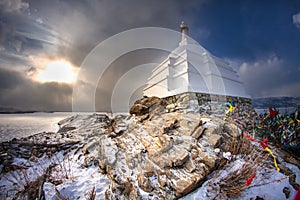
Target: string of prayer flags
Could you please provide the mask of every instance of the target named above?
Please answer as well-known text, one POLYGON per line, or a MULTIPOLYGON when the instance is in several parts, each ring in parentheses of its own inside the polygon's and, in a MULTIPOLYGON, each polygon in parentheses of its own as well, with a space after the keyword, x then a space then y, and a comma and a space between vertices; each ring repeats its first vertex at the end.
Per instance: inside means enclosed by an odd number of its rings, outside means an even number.
POLYGON ((280 167, 279 169, 276 159, 276 156, 274 154, 268 146, 268 138, 266 138, 262 141, 258 140, 256 140, 245 133, 244 132, 244 137, 251 141, 254 141, 260 143, 260 144, 264 150, 265 149, 268 153, 270 153, 274 159, 274 165, 277 171, 280 171, 280 167))
POLYGON ((276 159, 276 157, 271 150, 271 148, 270 150, 267 146, 265 149, 267 151, 273 156, 274 160, 274 164, 276 168, 276 169, 279 173, 280 169, 278 166, 276 159))

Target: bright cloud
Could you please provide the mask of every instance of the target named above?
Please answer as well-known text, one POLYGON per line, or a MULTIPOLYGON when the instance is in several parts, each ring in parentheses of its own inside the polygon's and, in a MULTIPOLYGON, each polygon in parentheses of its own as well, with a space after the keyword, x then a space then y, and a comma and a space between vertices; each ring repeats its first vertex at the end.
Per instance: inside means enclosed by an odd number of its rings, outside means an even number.
POLYGON ((41 57, 37 57, 31 56, 30 58, 32 67, 27 70, 27 76, 31 78, 33 81, 37 81, 41 83, 53 82, 64 83, 73 83, 76 81, 78 70, 71 62, 63 58, 55 58, 41 57))
POLYGON ((296 74, 300 72, 298 72, 287 70, 288 63, 284 60, 280 59, 277 55, 272 55, 267 58, 263 59, 256 60, 255 62, 246 62, 242 63, 238 71, 241 80, 243 81, 247 91, 253 98, 256 98, 270 96, 299 96, 298 90, 293 90, 296 86, 300 85, 294 81, 296 81, 296 74), (291 90, 286 88, 294 88, 291 90))
POLYGON ((298 28, 300 28, 300 12, 292 16, 293 22, 294 25, 298 28))
POLYGON ((25 2, 24 2, 21 0, 1 0, 0 2, 0 6, 2 7, 4 11, 10 13, 17 12, 21 12, 27 10, 29 7, 29 3, 25 2))
POLYGON ((76 74, 74 71, 74 67, 72 67, 70 63, 66 61, 62 60, 57 60, 48 63, 46 69, 39 72, 37 76, 37 79, 42 82, 54 82, 73 83, 76 79, 76 74))

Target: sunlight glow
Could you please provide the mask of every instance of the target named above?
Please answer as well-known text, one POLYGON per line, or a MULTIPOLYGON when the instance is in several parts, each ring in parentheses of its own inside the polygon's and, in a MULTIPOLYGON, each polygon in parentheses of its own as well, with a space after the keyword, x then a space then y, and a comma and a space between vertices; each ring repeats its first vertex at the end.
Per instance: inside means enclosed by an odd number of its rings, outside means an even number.
POLYGON ((77 74, 74 69, 70 62, 63 60, 59 60, 55 61, 52 61, 46 64, 46 68, 38 72, 36 79, 41 82, 54 82, 71 83, 75 82, 77 74))

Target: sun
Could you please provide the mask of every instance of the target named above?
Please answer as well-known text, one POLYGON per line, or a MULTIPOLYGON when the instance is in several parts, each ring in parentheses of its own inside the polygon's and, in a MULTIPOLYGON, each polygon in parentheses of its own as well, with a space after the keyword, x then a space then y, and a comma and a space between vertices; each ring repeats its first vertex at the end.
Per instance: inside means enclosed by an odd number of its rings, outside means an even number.
POLYGON ((76 71, 70 62, 69 62, 65 60, 58 60, 54 61, 47 62, 45 68, 39 71, 36 77, 37 80, 44 83, 45 82, 53 82, 70 83, 74 83, 76 80, 77 73, 74 71, 76 71))

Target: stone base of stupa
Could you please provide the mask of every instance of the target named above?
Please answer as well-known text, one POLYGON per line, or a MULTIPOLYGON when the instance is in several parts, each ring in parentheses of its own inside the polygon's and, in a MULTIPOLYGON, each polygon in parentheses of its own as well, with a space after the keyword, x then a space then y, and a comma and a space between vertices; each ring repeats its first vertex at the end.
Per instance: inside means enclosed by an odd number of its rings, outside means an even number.
POLYGON ((182 110, 185 112, 204 112, 208 114, 216 114, 220 115, 225 114, 229 107, 224 104, 228 102, 230 103, 234 103, 236 107, 240 107, 249 112, 254 111, 252 104, 252 100, 250 98, 231 96, 220 95, 214 94, 199 93, 191 92, 179 94, 163 98, 169 104, 167 107, 170 111, 175 110, 182 110))

